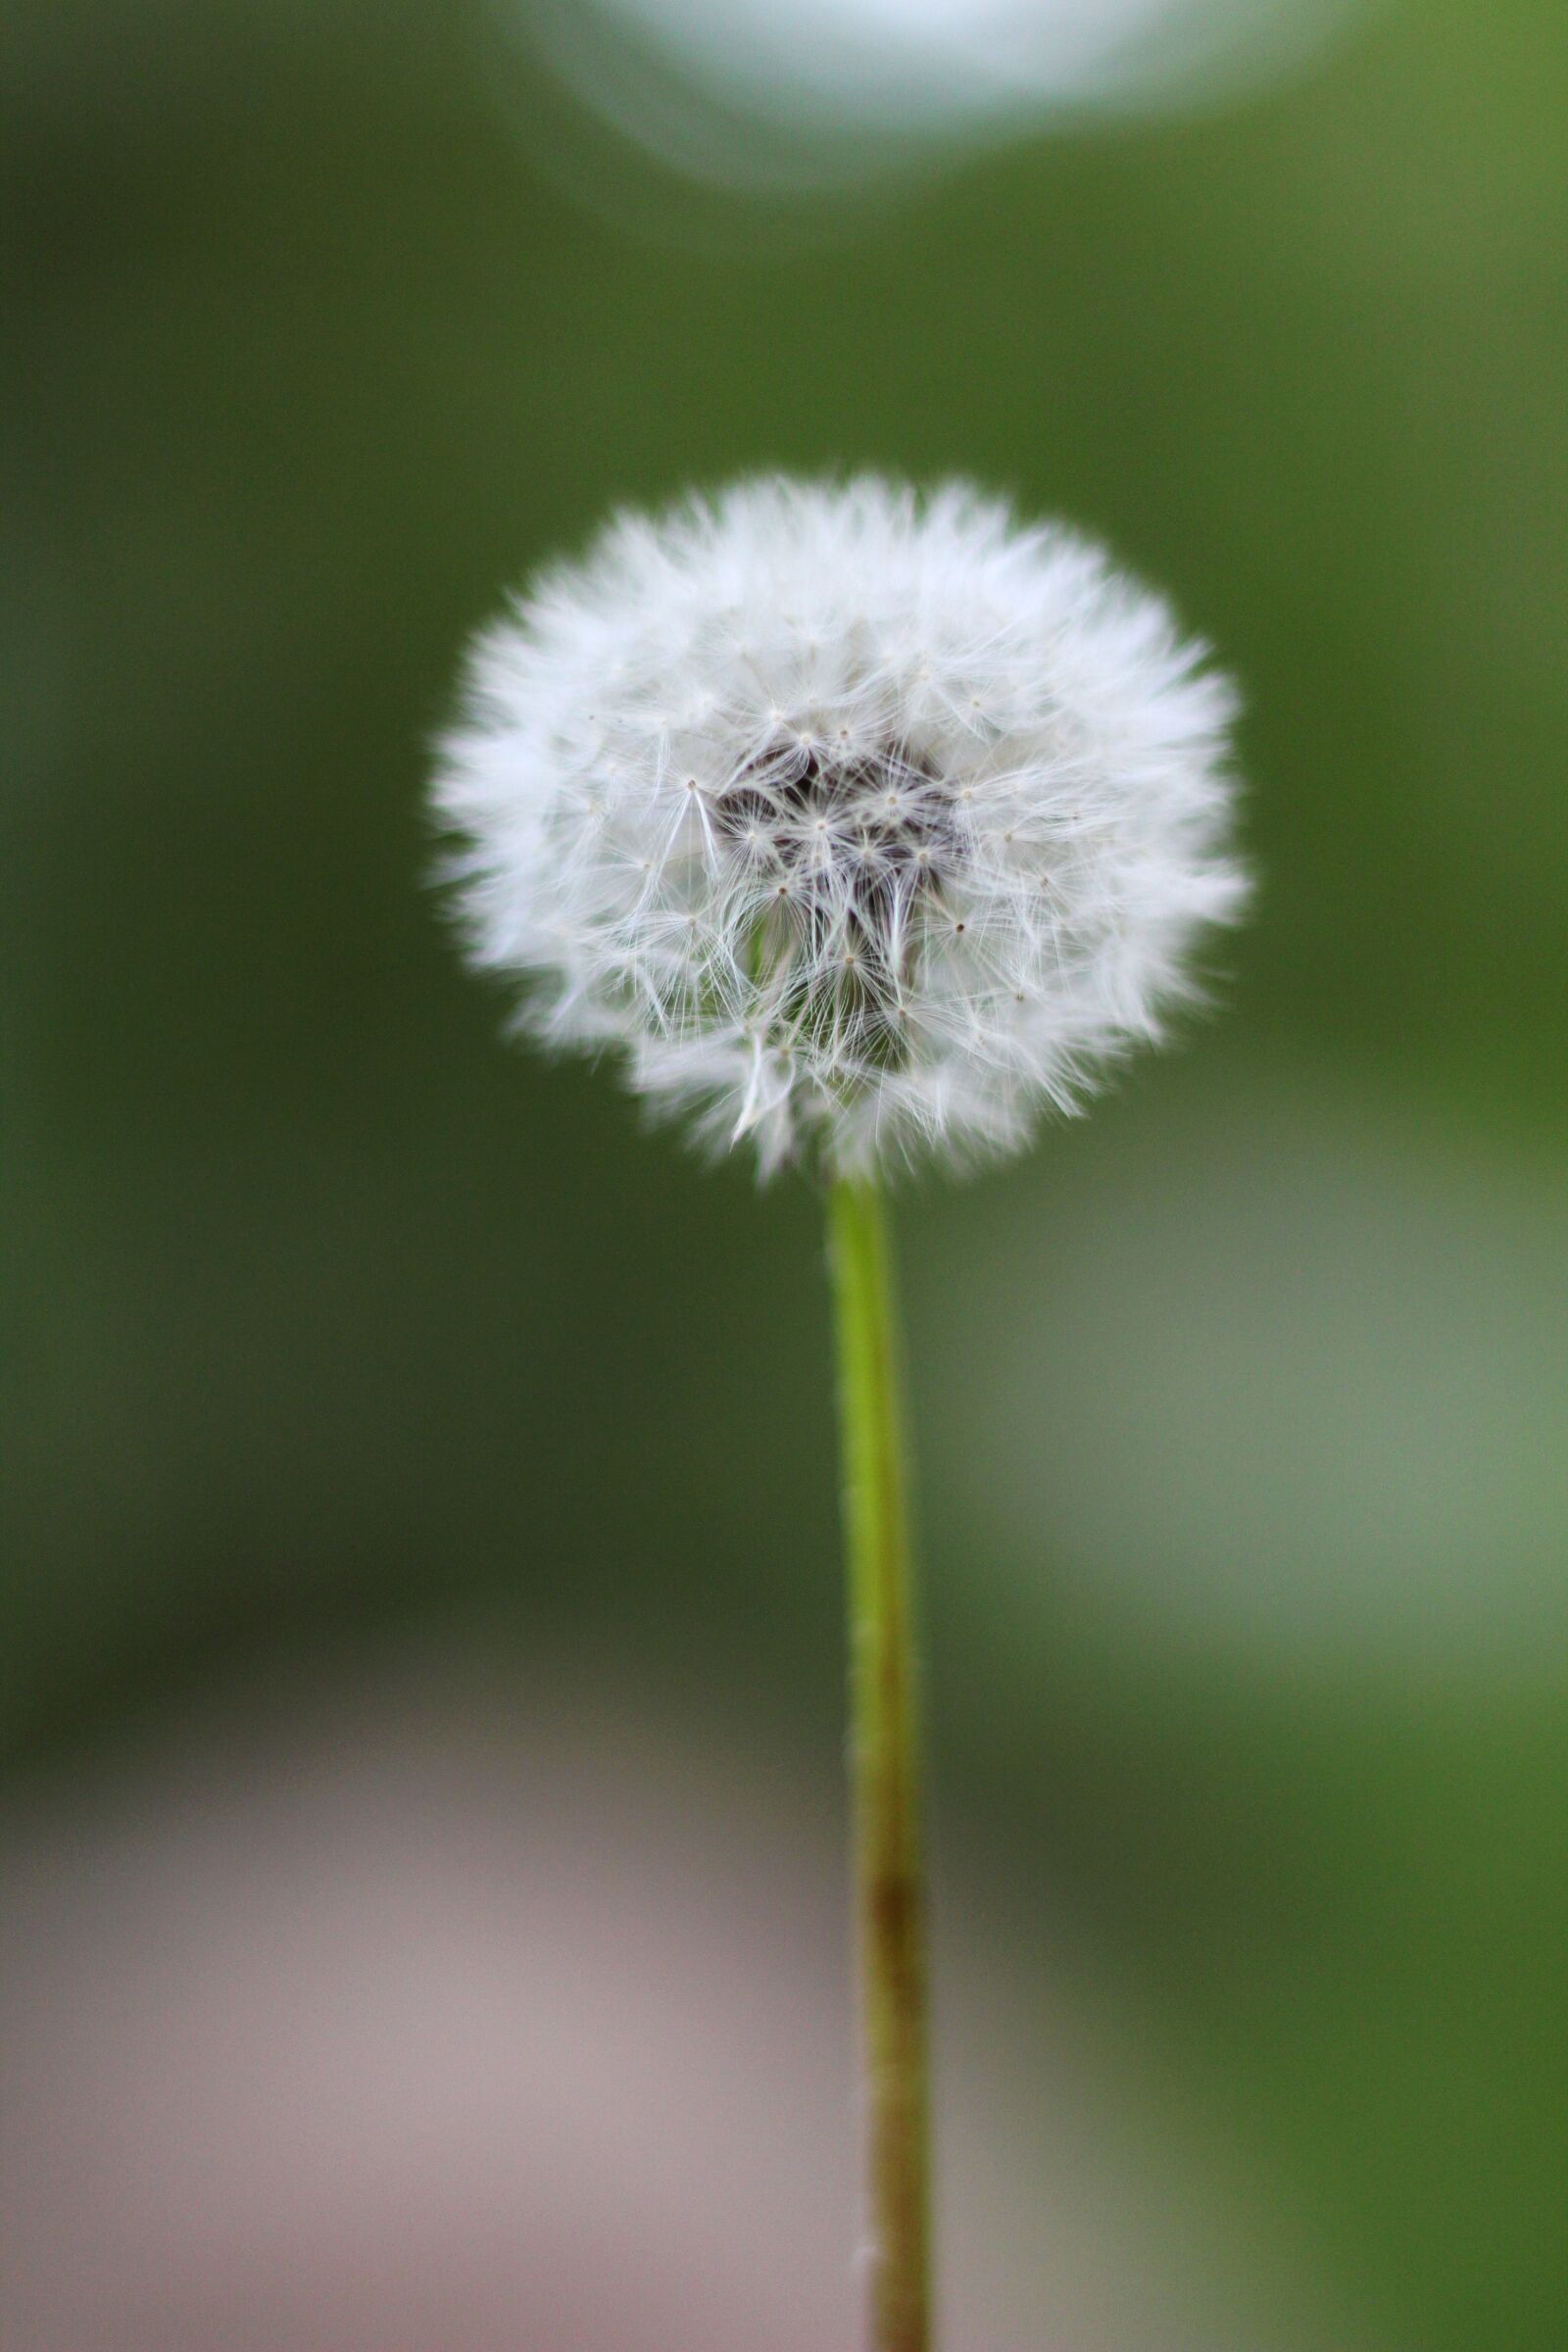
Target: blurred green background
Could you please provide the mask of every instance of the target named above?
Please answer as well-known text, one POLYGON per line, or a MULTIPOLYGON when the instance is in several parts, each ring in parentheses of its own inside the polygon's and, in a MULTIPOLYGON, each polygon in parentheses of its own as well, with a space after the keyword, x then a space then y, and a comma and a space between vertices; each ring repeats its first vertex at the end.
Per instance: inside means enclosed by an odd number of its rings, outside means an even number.
POLYGON ((1230 949, 1225 1016, 1009 1172, 910 1196, 902 1216, 923 1489, 934 1764, 945 1848, 985 1879, 1025 1981, 1066 1979, 1109 2020, 1151 2111, 1200 2131, 1293 2248, 1289 2263, 1228 2225, 1254 2352, 1341 2352, 1298 2296, 1305 2272, 1379 2352, 1557 2352, 1566 2340, 1568 1822, 1568 58, 1560 0, 1391 0, 1274 89, 1176 120, 1054 125, 880 186, 791 206, 687 186, 590 122, 474 3, 27 0, 0 34, 11 347, 4 442, 4 1723, 12 1786, 102 1786, 198 1699, 397 1639, 466 1640, 567 1688, 649 1689, 688 1729, 761 1720, 808 1774, 831 1769, 841 1738, 834 1479, 816 1210, 803 1190, 701 1172, 602 1075, 507 1053, 499 1000, 462 975, 431 901, 422 780, 465 635, 541 556, 581 540, 607 508, 760 464, 968 473, 1096 531, 1162 585, 1242 679, 1257 920, 1230 949))

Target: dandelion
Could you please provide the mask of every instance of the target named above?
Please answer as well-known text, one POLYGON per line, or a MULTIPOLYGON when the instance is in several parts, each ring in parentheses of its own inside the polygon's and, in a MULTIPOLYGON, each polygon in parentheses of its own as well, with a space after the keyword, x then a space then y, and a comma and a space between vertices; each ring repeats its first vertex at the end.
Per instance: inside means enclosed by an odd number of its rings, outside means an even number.
POLYGON ((926 497, 871 477, 836 487, 759 479, 655 518, 619 515, 579 563, 550 571, 475 645, 463 719, 444 744, 435 803, 453 844, 446 865, 473 962, 519 984, 518 1021, 550 1047, 614 1054, 637 1094, 716 1149, 747 1147, 765 1177, 798 1164, 825 1181, 838 1326, 848 1547, 873 2323, 875 2352, 923 2352, 929 2341, 923 1963, 914 1668, 885 1180, 922 1159, 967 1164, 1021 1149, 1044 1112, 1076 1110, 1126 1052, 1162 1038, 1171 1009, 1197 995, 1192 952, 1207 930, 1242 910, 1246 881, 1230 850, 1232 689, 1177 631, 1165 604, 1059 526, 1019 526, 1005 507, 958 484, 926 497))
POLYGON ((447 740, 438 806, 463 844, 452 862, 475 962, 527 982, 522 1018, 551 1045, 620 1051, 635 1090, 721 1146, 750 1138, 765 1173, 804 1156, 861 1179, 928 1153, 966 1161, 1019 1147, 1042 1108, 1071 1109, 1128 1047, 1158 1037, 1166 1009, 1188 991, 1187 954, 1199 929, 1237 910, 1242 881, 1223 848, 1231 796, 1223 760, 1231 691, 1178 636, 1163 605, 1064 530, 1015 528, 1004 508, 955 486, 926 502, 873 479, 839 490, 761 480, 656 521, 620 516, 580 565, 558 570, 479 641, 469 667, 467 722, 447 740))

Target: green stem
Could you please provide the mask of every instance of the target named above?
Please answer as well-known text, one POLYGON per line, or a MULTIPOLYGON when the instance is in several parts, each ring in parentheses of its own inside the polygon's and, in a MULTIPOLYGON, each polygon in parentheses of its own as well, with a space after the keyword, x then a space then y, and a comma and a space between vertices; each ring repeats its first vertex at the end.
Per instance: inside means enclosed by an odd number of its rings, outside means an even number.
POLYGON ((840 1180, 829 1196, 830 1263, 836 1315, 849 1588, 851 1753, 866 2143, 872 2352, 929 2352, 928 2141, 923 1898, 918 1768, 918 1716, 911 1601, 911 1577, 891 1250, 881 1197, 873 1187, 840 1180))

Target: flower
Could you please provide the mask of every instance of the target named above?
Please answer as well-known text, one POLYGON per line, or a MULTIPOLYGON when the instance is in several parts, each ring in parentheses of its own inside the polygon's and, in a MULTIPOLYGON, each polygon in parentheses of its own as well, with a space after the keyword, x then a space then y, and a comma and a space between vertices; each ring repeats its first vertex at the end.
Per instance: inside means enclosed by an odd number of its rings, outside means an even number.
POLYGON ((1233 691, 1177 633, 1165 605, 1062 527, 1018 525, 1004 505, 956 483, 924 497, 875 477, 832 486, 763 477, 653 517, 620 514, 578 564, 550 570, 471 651, 464 721, 444 741, 435 804, 456 844, 446 865, 474 964, 523 981, 521 1023, 553 1046, 619 1051, 636 1091, 720 1144, 751 1138, 764 1174, 803 1154, 851 1176, 930 1154, 967 1161, 1021 1147, 1043 1108, 1073 1109, 1123 1051, 1160 1036, 1166 1007, 1192 993, 1189 953, 1203 928, 1239 913, 1246 880, 1227 849, 1233 792, 1225 760, 1233 691))

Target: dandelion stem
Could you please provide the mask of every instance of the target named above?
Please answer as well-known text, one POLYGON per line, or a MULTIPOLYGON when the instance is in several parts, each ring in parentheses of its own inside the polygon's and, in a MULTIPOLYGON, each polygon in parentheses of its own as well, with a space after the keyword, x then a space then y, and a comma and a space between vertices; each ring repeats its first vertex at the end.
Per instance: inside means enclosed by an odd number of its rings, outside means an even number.
POLYGON ((911 1572, 892 1257, 883 1201, 875 1186, 839 1180, 829 1195, 829 1254, 836 1316, 849 1593, 850 1740, 863 2076, 871 2352, 929 2352, 929 2173, 923 1898, 918 1760, 918 1714, 911 1597, 911 1572))

